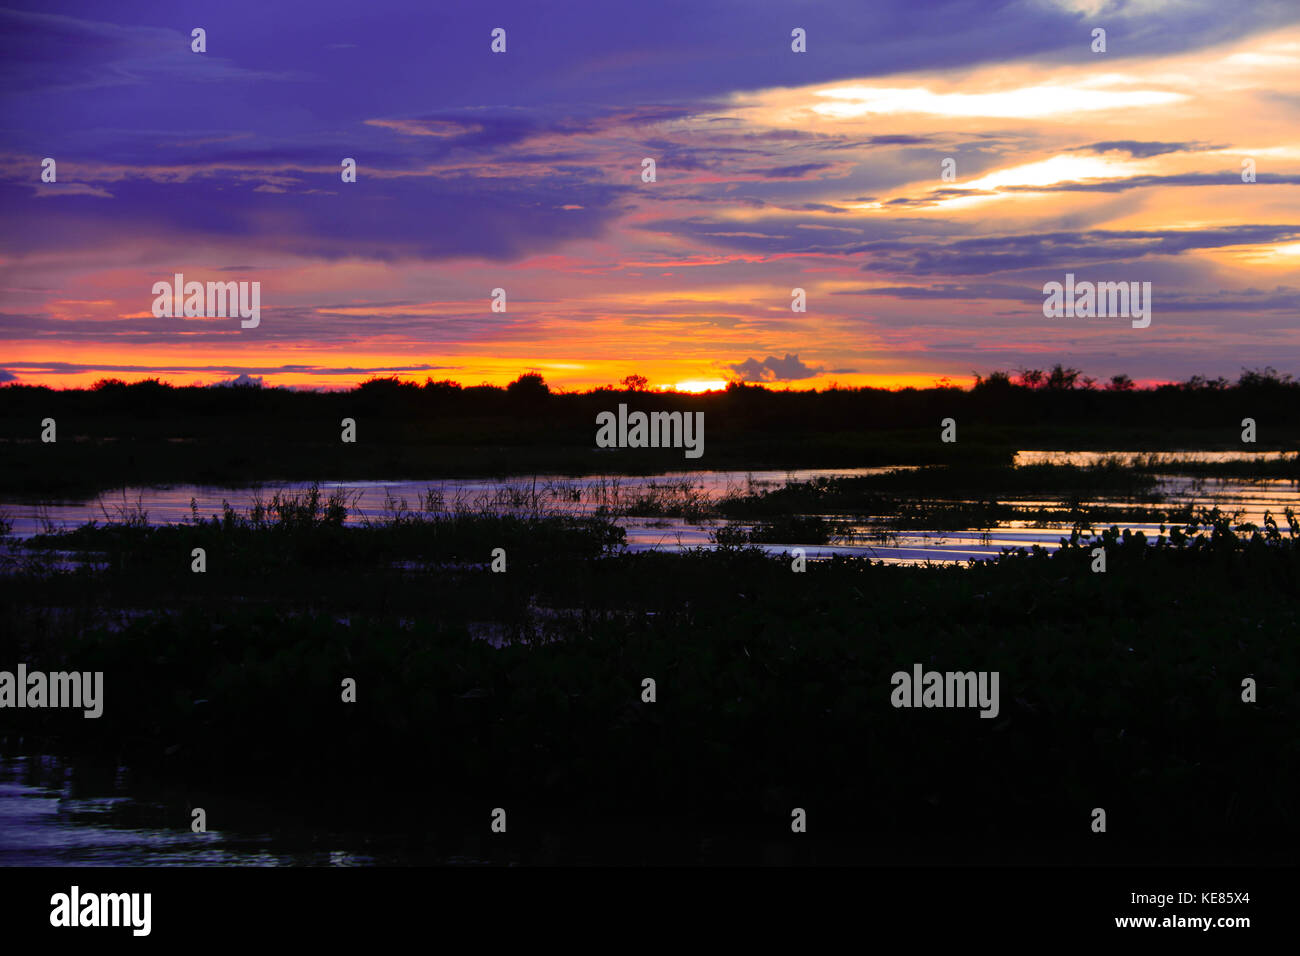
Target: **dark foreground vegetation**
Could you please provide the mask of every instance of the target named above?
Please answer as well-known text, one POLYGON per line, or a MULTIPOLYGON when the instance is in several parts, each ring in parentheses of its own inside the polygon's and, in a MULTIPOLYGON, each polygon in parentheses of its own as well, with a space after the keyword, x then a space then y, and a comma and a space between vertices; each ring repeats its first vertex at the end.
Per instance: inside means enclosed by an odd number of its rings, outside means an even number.
POLYGON ((1300 383, 1270 370, 1245 372, 1236 383, 1201 379, 1138 390, 1122 375, 1101 388, 1072 369, 1057 367, 1050 372, 993 373, 968 390, 952 387, 898 390, 837 388, 796 392, 739 384, 703 395, 600 389, 580 394, 556 394, 535 374, 524 375, 506 388, 374 379, 348 392, 320 393, 256 387, 175 387, 153 380, 132 384, 107 380, 87 390, 60 390, 11 384, 0 389, 0 492, 80 494, 132 484, 186 483, 235 484, 271 481, 422 478, 463 475, 645 473, 688 468, 745 469, 923 464, 1008 464, 1014 451, 1025 448, 1161 451, 1181 448, 1258 450, 1300 448, 1300 383), (596 415, 622 403, 634 411, 701 411, 705 417, 704 457, 687 460, 680 449, 596 449, 596 415), (940 443, 940 422, 947 417, 957 422, 957 442, 940 443), (1257 443, 1242 444, 1242 419, 1257 421, 1257 443), (57 442, 43 443, 41 423, 49 417, 57 423, 57 442), (342 419, 356 421, 356 443, 341 443, 342 419))
POLYGON ((412 854, 502 853, 525 860, 1120 861, 1293 860, 1300 834, 1293 803, 1300 776, 1300 525, 1291 514, 1253 529, 1211 512, 1154 540, 1107 531, 1107 573, 1091 573, 1092 546, 1077 538, 1055 553, 1015 553, 975 567, 899 567, 841 558, 794 573, 789 559, 739 547, 682 554, 621 553, 621 530, 599 518, 410 515, 364 528, 342 528, 346 502, 307 496, 162 529, 134 521, 38 538, 11 551, 0 585, 0 667, 105 672, 105 714, 96 721, 53 710, 0 710, 0 744, 6 752, 61 753, 161 783, 177 803, 166 825, 188 828, 187 806, 204 806, 215 829, 253 800, 262 830, 276 818, 391 837, 412 854), (894 709, 890 675, 918 663, 929 669, 1000 673, 1000 714, 983 720, 976 709, 894 709), (508 810, 508 835, 489 835, 491 808, 508 810), (792 808, 807 809, 809 833, 790 833, 792 808), (190 572, 192 547, 207 549, 207 573, 190 572), (1108 833, 1090 832, 1092 808, 1106 809, 1108 833), (488 569, 494 547, 506 549, 507 573, 488 569), (357 703, 341 702, 341 681, 357 680, 357 703), (1258 702, 1241 701, 1245 677, 1258 681, 1258 702), (642 679, 657 681, 657 702, 642 702, 642 679))
POLYGON ((720 528, 715 539, 726 542, 852 542, 856 529, 933 530, 986 529, 1017 520, 1031 527, 1074 526, 1097 530, 1115 522, 1185 524, 1196 521, 1198 508, 1172 500, 1159 486, 1160 476, 1178 475, 1255 481, 1300 480, 1300 453, 1268 461, 1201 462, 1182 460, 1107 457, 1090 465, 1043 463, 1014 466, 979 464, 892 469, 878 474, 790 480, 775 488, 735 490, 704 508, 688 496, 646 495, 661 513, 690 517, 694 513, 757 523, 752 529, 720 528))

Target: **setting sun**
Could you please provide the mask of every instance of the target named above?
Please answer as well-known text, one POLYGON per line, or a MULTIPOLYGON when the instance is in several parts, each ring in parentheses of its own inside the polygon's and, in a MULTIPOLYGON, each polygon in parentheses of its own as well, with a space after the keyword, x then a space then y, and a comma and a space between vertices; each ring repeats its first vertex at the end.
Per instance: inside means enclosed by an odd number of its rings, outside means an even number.
POLYGON ((714 379, 710 380, 690 380, 679 382, 674 385, 666 386, 660 386, 661 390, 694 393, 701 393, 725 389, 729 383, 724 379, 714 379))

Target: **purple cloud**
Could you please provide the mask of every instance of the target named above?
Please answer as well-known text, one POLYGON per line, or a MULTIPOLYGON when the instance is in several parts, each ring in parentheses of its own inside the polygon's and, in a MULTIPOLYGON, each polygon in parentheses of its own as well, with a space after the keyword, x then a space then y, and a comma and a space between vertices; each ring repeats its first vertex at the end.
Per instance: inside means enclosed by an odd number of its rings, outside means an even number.
POLYGON ((787 354, 783 359, 769 356, 760 362, 752 357, 742 362, 728 366, 742 381, 757 382, 793 381, 811 378, 821 374, 821 370, 806 365, 795 355, 787 354))

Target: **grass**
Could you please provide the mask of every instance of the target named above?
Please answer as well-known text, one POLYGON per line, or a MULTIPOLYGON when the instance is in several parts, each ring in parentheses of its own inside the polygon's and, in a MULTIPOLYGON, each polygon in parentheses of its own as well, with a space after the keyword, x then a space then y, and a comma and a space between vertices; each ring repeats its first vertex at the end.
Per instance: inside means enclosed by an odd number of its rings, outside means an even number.
POLYGON ((451 513, 437 497, 357 527, 344 527, 346 502, 316 492, 271 498, 262 508, 166 528, 98 524, 34 541, 34 554, 84 548, 102 559, 70 570, 27 566, 0 577, 5 659, 38 668, 104 671, 106 715, 94 722, 47 710, 0 711, 3 743, 125 764, 184 789, 218 789, 306 806, 323 819, 363 826, 400 804, 427 808, 406 821, 418 830, 503 804, 535 819, 668 819, 688 833, 726 825, 780 833, 793 806, 806 806, 858 860, 1033 858, 1058 862, 1162 855, 1221 860, 1279 855, 1299 837, 1289 798, 1300 778, 1298 613, 1300 525, 1293 513, 1251 529, 1216 511, 1148 538, 1113 527, 1103 533, 1108 572, 1096 575, 1082 527, 1058 552, 1018 551, 972 567, 900 567, 841 557, 792 573, 789 558, 738 545, 678 554, 623 553, 608 519, 451 513), (889 676, 919 661, 932 668, 999 671, 1002 714, 984 721, 972 711, 892 709, 889 676), (1107 807, 1113 829, 1103 847, 1086 828, 1092 806, 1107 807), (502 544, 510 557, 505 575, 488 570, 488 550, 502 544), (190 546, 208 547, 208 573, 189 572, 190 546), (358 680, 358 703, 340 703, 342 678, 358 680), (1258 703, 1240 701, 1244 676, 1258 680, 1258 703), (641 702, 641 680, 656 678, 658 702, 641 702))
POLYGON ((1293 452, 1276 458, 1261 460, 1207 461, 1175 454, 1164 454, 1152 453, 1120 459, 1120 464, 1145 473, 1188 475, 1250 481, 1286 480, 1293 481, 1300 480, 1300 452, 1293 452))
POLYGON ((805 525, 825 531, 826 537, 802 539, 814 544, 845 537, 852 522, 887 530, 921 529, 928 530, 985 529, 1017 520, 1036 526, 1120 521, 1185 523, 1194 517, 1187 505, 1161 505, 1156 476, 1112 458, 1093 465, 1034 464, 1021 466, 969 467, 937 466, 893 470, 873 475, 792 480, 777 488, 734 488, 714 504, 715 515, 731 519, 760 521, 758 536, 748 540, 793 540, 779 537, 791 514, 825 516, 805 525), (1111 496, 1130 499, 1124 503, 1089 504, 1088 497, 1111 496), (1014 499, 1050 497, 1054 504, 1019 501, 1014 499))

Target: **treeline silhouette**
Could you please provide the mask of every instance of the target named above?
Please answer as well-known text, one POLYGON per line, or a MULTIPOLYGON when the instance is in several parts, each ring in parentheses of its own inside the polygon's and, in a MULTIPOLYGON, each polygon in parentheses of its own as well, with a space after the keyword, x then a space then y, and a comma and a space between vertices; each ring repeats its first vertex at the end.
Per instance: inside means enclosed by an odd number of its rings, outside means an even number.
POLYGON ((1138 388, 1124 375, 1101 384, 1061 364, 1049 370, 994 371, 972 385, 896 389, 837 387, 800 391, 741 382, 704 394, 646 391, 642 376, 629 376, 624 385, 573 393, 555 391, 534 371, 503 387, 375 377, 348 391, 311 391, 246 384, 178 387, 154 378, 130 384, 107 378, 84 390, 13 384, 0 387, 0 489, 35 491, 167 482, 241 483, 279 479, 416 478, 470 474, 628 472, 691 468, 851 467, 881 464, 1007 461, 1018 448, 1152 450, 1225 448, 1288 449, 1300 448, 1300 382, 1271 368, 1247 370, 1234 382, 1197 376, 1185 382, 1138 388), (678 449, 595 449, 596 415, 624 403, 632 410, 703 411, 705 416, 705 457, 687 462, 678 449), (957 421, 957 443, 939 443, 940 422, 948 417, 957 421), (1242 446, 1242 420, 1257 422, 1257 444, 1242 446), (55 419, 58 443, 41 443, 42 420, 55 419), (341 443, 342 419, 356 421, 356 443, 341 443))
MULTIPOLYGON (((644 376, 628 375, 631 387, 606 386, 582 392, 553 391, 540 374, 528 372, 506 386, 464 386, 453 381, 428 379, 422 384, 391 377, 374 377, 349 390, 319 391, 264 386, 258 383, 209 386, 175 386, 155 378, 130 383, 104 378, 87 389, 58 389, 13 383, 0 387, 0 405, 6 437, 17 437, 32 426, 19 422, 31 414, 52 415, 59 412, 80 416, 152 420, 172 418, 201 430, 203 417, 248 418, 270 415, 307 419, 334 412, 416 419, 440 412, 478 417, 528 417, 530 432, 541 418, 563 423, 590 409, 593 414, 621 401, 635 409, 716 411, 745 424, 766 422, 812 428, 887 428, 928 424, 935 413, 971 412, 984 422, 1014 425, 1035 421, 1126 422, 1134 415, 1155 416, 1166 424, 1198 426, 1227 413, 1269 417, 1278 422, 1294 423, 1300 415, 1300 381, 1271 367, 1244 371, 1236 382, 1195 376, 1186 381, 1140 388, 1125 374, 1101 384, 1075 369, 1058 365, 1050 370, 997 371, 978 376, 970 389, 945 384, 927 388, 831 387, 798 391, 755 383, 732 382, 723 390, 698 394, 646 390, 644 376)), ((585 430, 592 423, 585 416, 580 423, 585 430)))

